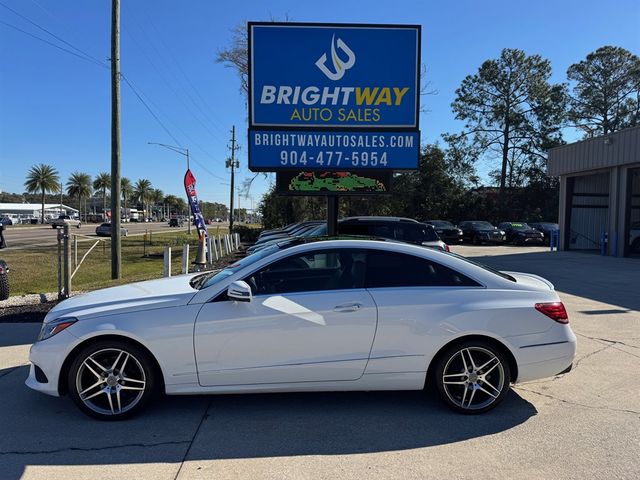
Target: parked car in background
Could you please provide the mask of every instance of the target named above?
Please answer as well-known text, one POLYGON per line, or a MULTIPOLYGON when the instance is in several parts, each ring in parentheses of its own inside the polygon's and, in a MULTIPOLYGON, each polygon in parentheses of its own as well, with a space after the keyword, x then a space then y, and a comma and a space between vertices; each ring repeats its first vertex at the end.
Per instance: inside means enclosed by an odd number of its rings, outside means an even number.
POLYGON ((515 245, 534 244, 543 245, 545 236, 543 232, 537 230, 529 226, 528 224, 520 222, 503 222, 498 225, 498 228, 505 231, 506 241, 515 245))
POLYGON ((0 224, 7 226, 12 225, 13 225, 13 222, 11 218, 7 217, 3 217, 1 218, 0 219, 0 224))
POLYGON ((559 226, 557 223, 545 222, 537 222, 533 223, 528 223, 529 226, 543 233, 545 238, 545 244, 549 245, 552 238, 554 234, 557 235, 559 234, 559 226))
POLYGON ((456 244, 462 242, 463 238, 463 234, 462 230, 452 224, 451 222, 443 220, 428 220, 423 223, 425 223, 433 226, 440 239, 449 244, 456 244))
POLYGON ((352 235, 390 239, 402 242, 449 251, 448 245, 440 239, 433 226, 418 222, 417 220, 400 217, 368 216, 352 217, 346 218, 338 222, 338 235, 352 235))
POLYGON ((247 253, 250 254, 262 249, 267 245, 270 245, 282 240, 290 238, 311 236, 318 228, 322 223, 319 221, 310 221, 298 224, 286 232, 275 232, 259 237, 255 244, 247 249, 247 253))
MULTIPOLYGON (((112 226, 111 228, 111 223, 105 222, 107 223, 103 223, 97 227, 96 228, 95 232, 97 236, 105 236, 109 237, 111 236, 112 226)), ((128 231, 125 227, 121 227, 121 234, 122 236, 126 236, 128 235, 128 231)))
POLYGON ((171 218, 168 223, 169 227, 181 227, 185 224, 184 223, 181 219, 175 218, 171 218))
POLYGON ((506 240, 504 231, 497 228, 487 221, 463 221, 458 224, 458 226, 463 232, 463 240, 478 245, 484 243, 502 244, 506 240))
POLYGON ((68 215, 59 215, 57 219, 52 220, 51 223, 52 228, 63 227, 65 224, 70 226, 74 226, 77 228, 81 228, 81 220, 73 218, 68 215))

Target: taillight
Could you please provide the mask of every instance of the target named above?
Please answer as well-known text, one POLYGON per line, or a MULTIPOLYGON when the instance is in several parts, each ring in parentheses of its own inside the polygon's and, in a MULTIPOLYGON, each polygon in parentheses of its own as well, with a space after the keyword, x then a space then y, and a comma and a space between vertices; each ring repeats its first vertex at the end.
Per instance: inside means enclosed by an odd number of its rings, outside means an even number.
POLYGON ((445 244, 444 246, 444 250, 447 252, 450 252, 450 248, 449 245, 445 244))
POLYGON ((539 311, 548 317, 559 323, 568 324, 569 322, 568 316, 565 308, 562 302, 555 302, 551 303, 535 303, 535 309, 539 311))

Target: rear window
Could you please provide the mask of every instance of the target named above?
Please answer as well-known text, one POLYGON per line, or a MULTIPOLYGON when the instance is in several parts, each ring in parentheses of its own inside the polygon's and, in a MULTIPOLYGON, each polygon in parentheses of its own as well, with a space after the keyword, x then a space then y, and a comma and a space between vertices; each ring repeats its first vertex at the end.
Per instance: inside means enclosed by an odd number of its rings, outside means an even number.
POLYGON ((462 274, 445 266, 426 259, 400 253, 377 250, 367 250, 365 288, 402 287, 429 286, 434 287, 458 287, 481 286, 477 282, 462 274))
POLYGON ((477 262, 473 261, 468 258, 452 252, 444 252, 447 254, 455 257, 488 271, 505 279, 511 281, 515 283, 517 282, 515 278, 507 274, 492 268, 484 264, 477 262))

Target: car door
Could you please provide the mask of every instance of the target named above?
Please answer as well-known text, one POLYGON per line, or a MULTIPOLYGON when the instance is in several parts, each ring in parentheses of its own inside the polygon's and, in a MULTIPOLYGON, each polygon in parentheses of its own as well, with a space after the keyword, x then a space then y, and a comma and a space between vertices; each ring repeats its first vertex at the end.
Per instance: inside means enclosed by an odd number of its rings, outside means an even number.
POLYGON ((295 254, 261 268, 243 279, 252 287, 253 299, 249 302, 228 301, 224 296, 204 305, 198 314, 194 334, 194 342, 199 381, 204 386, 237 385, 356 380, 362 376, 368 360, 376 329, 377 311, 373 298, 364 287, 364 254, 354 249, 330 249, 295 254))
POLYGON ((443 265, 425 258, 404 253, 370 249, 366 255, 366 274, 365 285, 373 297, 378 309, 378 325, 375 339, 366 373, 414 372, 424 370, 426 363, 425 354, 441 341, 438 325, 456 317, 462 306, 478 298, 483 289, 479 283, 468 277, 443 265))

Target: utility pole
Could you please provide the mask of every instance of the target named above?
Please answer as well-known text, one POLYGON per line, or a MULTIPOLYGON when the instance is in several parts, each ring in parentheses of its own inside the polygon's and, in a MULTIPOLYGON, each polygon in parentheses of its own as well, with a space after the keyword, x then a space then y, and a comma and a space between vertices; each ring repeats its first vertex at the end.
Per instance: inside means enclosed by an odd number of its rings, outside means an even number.
POLYGON ((60 182, 60 209, 59 214, 63 214, 62 210, 63 200, 63 184, 64 183, 60 182))
POLYGON ((232 127, 231 152, 231 158, 226 161, 226 167, 231 167, 230 197, 229 229, 231 233, 233 226, 234 202, 234 190, 235 172, 235 168, 239 168, 239 162, 235 160, 235 151, 240 148, 236 145, 235 136, 235 126, 232 127))
POLYGON ((111 135, 112 139, 111 156, 111 261, 111 269, 112 279, 121 279, 121 184, 120 133, 120 0, 112 0, 111 61, 112 93, 112 128, 111 135))
MULTIPOLYGON (((186 157, 187 171, 190 170, 190 164, 189 149, 184 147, 178 146, 169 145, 155 142, 146 142, 150 145, 158 145, 180 154, 186 157)), ((187 217, 188 235, 191 235, 191 222, 192 224, 191 213, 187 217)), ((190 210, 190 200, 187 194, 187 206, 189 212, 190 210)))

